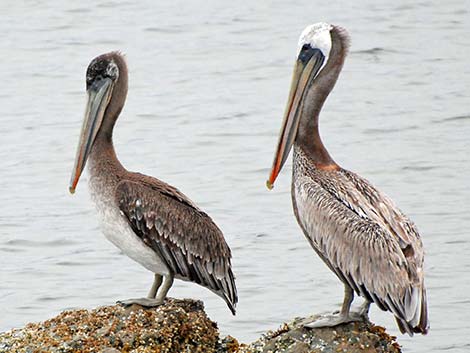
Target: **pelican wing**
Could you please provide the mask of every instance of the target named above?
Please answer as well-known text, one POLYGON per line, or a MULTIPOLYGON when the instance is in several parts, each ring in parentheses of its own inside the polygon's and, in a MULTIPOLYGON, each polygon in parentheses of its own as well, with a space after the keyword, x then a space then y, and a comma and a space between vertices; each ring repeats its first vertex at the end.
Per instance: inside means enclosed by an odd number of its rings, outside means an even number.
POLYGON ((225 241, 221 231, 208 215, 195 206, 187 197, 176 189, 158 180, 140 175, 139 181, 122 180, 116 189, 116 198, 122 213, 134 231, 143 241, 147 245, 157 252, 177 278, 197 283, 210 289, 223 298, 233 313, 238 299, 233 272, 231 266, 231 251, 225 241))
POLYGON ((299 221, 312 244, 325 262, 344 282, 348 284, 360 295, 377 304, 381 309, 393 312, 402 332, 426 332, 428 328, 426 294, 424 283, 422 242, 415 226, 393 203, 390 199, 376 189, 366 180, 346 170, 331 173, 315 170, 312 177, 301 176, 295 189, 296 205, 299 215, 299 221))

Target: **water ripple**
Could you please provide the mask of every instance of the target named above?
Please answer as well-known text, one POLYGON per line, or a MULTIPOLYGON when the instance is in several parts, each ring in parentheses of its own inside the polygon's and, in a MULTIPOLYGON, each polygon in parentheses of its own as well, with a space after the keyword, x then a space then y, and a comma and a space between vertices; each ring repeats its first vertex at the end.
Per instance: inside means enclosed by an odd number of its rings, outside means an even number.
POLYGON ((433 123, 438 123, 438 124, 442 123, 451 122, 458 122, 463 121, 470 120, 470 115, 460 115, 458 116, 448 117, 438 120, 434 120, 433 123))
POLYGON ((26 239, 10 239, 12 240, 5 241, 2 245, 11 246, 18 246, 31 248, 38 247, 65 247, 79 243, 68 239, 61 239, 41 241, 26 239))

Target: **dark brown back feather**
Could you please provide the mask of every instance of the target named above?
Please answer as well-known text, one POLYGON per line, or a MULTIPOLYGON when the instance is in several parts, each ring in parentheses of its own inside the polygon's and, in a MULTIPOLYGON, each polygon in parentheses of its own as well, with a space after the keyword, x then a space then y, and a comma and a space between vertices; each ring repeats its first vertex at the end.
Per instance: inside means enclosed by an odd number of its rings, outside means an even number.
POLYGON ((235 307, 238 300, 234 277, 231 266, 231 252, 220 230, 208 215, 202 211, 183 194, 173 187, 154 178, 135 173, 133 173, 130 180, 122 180, 117 187, 115 195, 121 211, 136 234, 163 259, 170 270, 178 278, 197 283, 211 290, 224 299, 231 311, 235 314, 235 307))

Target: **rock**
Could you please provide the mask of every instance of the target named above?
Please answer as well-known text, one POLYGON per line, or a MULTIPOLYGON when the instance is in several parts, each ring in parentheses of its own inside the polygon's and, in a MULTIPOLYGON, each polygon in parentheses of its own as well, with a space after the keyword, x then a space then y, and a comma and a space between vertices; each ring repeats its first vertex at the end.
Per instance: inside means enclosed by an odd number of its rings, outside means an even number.
POLYGON ((108 347, 106 348, 102 349, 100 353, 121 353, 120 351, 115 348, 108 347))
POLYGON ((65 311, 54 318, 38 324, 28 324, 24 329, 17 329, 0 334, 0 353, 46 352, 55 353, 66 353, 70 352, 79 353, 96 352, 113 353, 117 352, 140 353, 154 352, 165 353, 196 352, 215 352, 220 343, 217 325, 208 318, 201 301, 168 299, 165 304, 157 308, 147 309, 137 306, 126 309, 118 305, 101 307, 93 310, 79 310, 65 311))
POLYGON ((146 310, 138 305, 125 309, 120 306, 108 306, 90 310, 79 310, 65 311, 53 318, 42 323, 30 324, 21 329, 16 329, 0 334, 0 353, 86 353, 91 352, 98 353, 148 353, 152 352, 165 353, 278 353, 347 352, 352 353, 391 352, 396 353, 401 351, 394 337, 389 336, 382 327, 376 326, 369 322, 356 322, 331 328, 311 329, 303 329, 302 322, 306 319, 298 318, 287 324, 283 324, 277 331, 269 331, 256 341, 250 344, 240 344, 231 335, 220 339, 217 325, 206 316, 202 301, 167 299, 163 306, 146 310))
POLYGON ((373 324, 369 322, 355 322, 330 328, 305 329, 302 325, 303 322, 310 322, 319 316, 313 316, 309 318, 298 318, 287 324, 283 324, 277 331, 269 331, 258 340, 248 345, 244 345, 240 348, 239 353, 331 353, 341 352, 356 353, 401 353, 400 346, 395 342, 396 337, 390 336, 386 333, 384 328, 373 324))

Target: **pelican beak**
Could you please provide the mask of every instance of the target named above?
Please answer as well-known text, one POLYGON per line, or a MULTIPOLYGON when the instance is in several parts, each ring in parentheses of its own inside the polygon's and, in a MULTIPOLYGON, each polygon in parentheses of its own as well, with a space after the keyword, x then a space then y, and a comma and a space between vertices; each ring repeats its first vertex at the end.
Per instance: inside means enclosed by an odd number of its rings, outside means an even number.
POLYGON ((88 100, 76 155, 75 162, 70 182, 69 189, 70 193, 74 193, 78 182, 88 157, 90 153, 97 134, 102 124, 104 113, 109 103, 112 94, 113 86, 113 81, 109 78, 105 78, 93 82, 91 86, 87 89, 88 100))
POLYGON ((269 178, 266 184, 268 189, 272 189, 275 181, 289 155, 291 149, 296 137, 298 129, 303 102, 303 98, 308 88, 318 74, 323 65, 325 58, 321 51, 317 49, 307 48, 306 50, 302 49, 295 64, 290 91, 275 155, 269 178))

